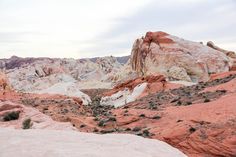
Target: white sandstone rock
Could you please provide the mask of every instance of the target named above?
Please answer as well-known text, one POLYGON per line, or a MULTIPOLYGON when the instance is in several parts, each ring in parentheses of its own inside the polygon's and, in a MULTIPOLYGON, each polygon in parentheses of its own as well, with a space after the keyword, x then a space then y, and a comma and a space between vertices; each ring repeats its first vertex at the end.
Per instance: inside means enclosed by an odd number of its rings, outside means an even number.
POLYGON ((6 129, 0 128, 0 156, 3 157, 15 156, 20 157, 63 157, 130 157, 186 157, 186 155, 164 142, 131 135, 114 134, 100 135, 89 133, 83 133, 72 131, 41 130, 18 130, 6 129))
POLYGON ((110 96, 102 97, 101 101, 101 105, 110 105, 115 107, 119 107, 125 105, 127 103, 134 101, 142 94, 145 89, 147 85, 147 83, 143 83, 138 85, 132 90, 134 91, 131 91, 128 89, 127 88, 122 91, 120 91, 110 96))

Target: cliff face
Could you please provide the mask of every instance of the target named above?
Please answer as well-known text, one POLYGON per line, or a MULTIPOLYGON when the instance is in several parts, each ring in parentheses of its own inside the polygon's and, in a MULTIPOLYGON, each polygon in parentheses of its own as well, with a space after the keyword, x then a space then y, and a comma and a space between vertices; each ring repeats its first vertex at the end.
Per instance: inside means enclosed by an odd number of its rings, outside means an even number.
POLYGON ((168 34, 164 32, 147 32, 145 36, 135 41, 132 49, 131 60, 132 69, 136 71, 141 75, 157 74, 162 74, 166 76, 171 80, 181 80, 197 82, 200 81, 205 81, 209 80, 209 73, 216 73, 228 71, 232 65, 232 62, 227 55, 222 52, 212 48, 204 45, 200 43, 188 41, 168 34))

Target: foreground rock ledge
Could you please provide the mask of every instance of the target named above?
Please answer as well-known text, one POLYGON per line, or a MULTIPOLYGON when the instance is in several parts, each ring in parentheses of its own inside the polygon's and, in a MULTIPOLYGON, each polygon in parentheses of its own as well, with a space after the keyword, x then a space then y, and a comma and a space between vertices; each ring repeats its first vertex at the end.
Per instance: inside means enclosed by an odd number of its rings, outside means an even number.
POLYGON ((15 156, 17 154, 18 157, 30 157, 28 156, 41 157, 49 156, 52 157, 111 157, 109 156, 118 157, 174 157, 182 157, 186 156, 183 153, 167 144, 167 143, 156 140, 152 140, 132 135, 117 135, 113 134, 107 135, 99 135, 88 133, 83 133, 72 131, 39 130, 16 130, 10 129, 0 128, 0 156, 3 157, 15 156))

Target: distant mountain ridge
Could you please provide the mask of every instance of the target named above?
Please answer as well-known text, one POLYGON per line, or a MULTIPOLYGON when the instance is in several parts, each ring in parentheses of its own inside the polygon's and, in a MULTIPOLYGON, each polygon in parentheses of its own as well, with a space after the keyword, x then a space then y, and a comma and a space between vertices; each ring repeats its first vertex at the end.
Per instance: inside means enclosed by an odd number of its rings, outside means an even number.
MULTIPOLYGON (((44 59, 51 60, 56 60, 71 59, 69 58, 58 58, 42 57, 26 57, 26 58, 15 56, 13 56, 9 58, 0 59, 0 69, 13 69, 19 67, 24 64, 29 64, 39 60, 46 60, 44 59)), ((113 58, 116 58, 118 62, 122 64, 126 64, 130 57, 130 54, 129 56, 115 57, 113 58)), ((103 57, 95 57, 93 58, 88 58, 74 59, 77 60, 91 60, 92 62, 96 62, 96 60, 100 58, 105 58, 103 57)), ((109 56, 111 57, 113 57, 114 56, 109 56)), ((109 57, 108 56, 104 56, 107 57, 109 57)))

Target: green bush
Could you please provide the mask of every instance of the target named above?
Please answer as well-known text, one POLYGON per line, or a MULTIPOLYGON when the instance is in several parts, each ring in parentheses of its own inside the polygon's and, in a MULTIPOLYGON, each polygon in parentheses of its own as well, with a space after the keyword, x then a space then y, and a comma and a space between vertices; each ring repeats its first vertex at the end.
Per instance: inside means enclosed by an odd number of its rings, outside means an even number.
POLYGON ((12 111, 14 112, 7 113, 3 118, 4 121, 9 121, 18 119, 19 117, 20 112, 12 111))
POLYGON ((204 101, 204 103, 210 102, 210 99, 206 98, 204 101))
POLYGON ((157 104, 152 101, 150 101, 149 104, 149 109, 153 110, 157 109, 157 104))
POLYGON ((22 124, 22 129, 30 129, 31 125, 31 119, 29 118, 27 119, 25 119, 22 124))

